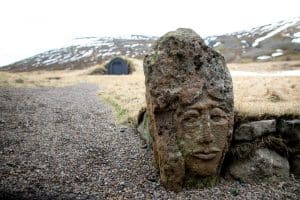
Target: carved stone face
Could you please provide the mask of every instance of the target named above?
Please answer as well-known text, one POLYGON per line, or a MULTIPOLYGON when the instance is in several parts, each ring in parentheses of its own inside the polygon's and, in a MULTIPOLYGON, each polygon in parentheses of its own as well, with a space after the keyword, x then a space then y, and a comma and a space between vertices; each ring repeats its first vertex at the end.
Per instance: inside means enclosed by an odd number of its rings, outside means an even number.
POLYGON ((203 178, 218 177, 221 166, 230 141, 233 127, 233 99, 232 82, 230 74, 223 57, 212 49, 206 46, 204 42, 197 33, 189 29, 179 29, 168 33, 161 37, 154 46, 153 51, 145 57, 144 62, 147 110, 149 117, 149 132, 153 140, 153 150, 156 163, 159 168, 161 181, 167 189, 178 190, 184 181, 196 174, 199 179, 203 178))
POLYGON ((181 110, 177 119, 177 140, 185 161, 187 169, 193 174, 204 176, 214 175, 218 174, 218 170, 223 160, 224 151, 227 149, 228 142, 228 138, 230 134, 228 117, 226 112, 219 107, 217 102, 210 100, 206 100, 187 107, 181 110))

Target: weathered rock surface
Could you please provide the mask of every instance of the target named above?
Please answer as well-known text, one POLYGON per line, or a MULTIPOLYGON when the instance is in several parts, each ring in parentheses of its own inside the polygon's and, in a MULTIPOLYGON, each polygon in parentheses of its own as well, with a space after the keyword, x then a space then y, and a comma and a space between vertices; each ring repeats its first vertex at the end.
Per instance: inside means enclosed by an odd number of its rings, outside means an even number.
POLYGON ((256 150, 253 156, 248 159, 244 160, 237 160, 232 163, 229 168, 229 172, 234 178, 244 182, 251 183, 258 183, 262 181, 274 181, 287 180, 289 176, 289 172, 290 168, 288 160, 275 152, 266 148, 256 150))
POLYGON ((234 145, 231 146, 230 151, 230 155, 235 161, 230 164, 229 170, 233 177, 240 179, 246 182, 252 182, 267 181, 287 179, 289 173, 285 163, 289 163, 291 167, 290 173, 296 174, 300 174, 300 165, 298 160, 300 152, 300 120, 296 119, 286 119, 278 118, 278 119, 255 121, 242 124, 236 129, 233 136, 234 140, 234 145), (275 162, 274 153, 281 155, 284 162, 275 162), (265 151, 257 150, 255 149, 265 149, 265 151), (273 153, 265 153, 269 151, 273 153), (281 165, 283 167, 277 167, 281 165), (278 163, 283 163, 279 165, 278 163))
POLYGON ((139 112, 138 119, 138 123, 137 130, 144 144, 144 148, 145 147, 151 148, 152 146, 153 140, 149 132, 149 127, 148 129, 149 124, 149 120, 147 115, 146 108, 144 108, 139 112))
POLYGON ((194 175, 203 178, 211 177, 211 180, 216 180, 218 176, 225 155, 232 137, 233 121, 233 101, 232 82, 230 74, 226 66, 224 59, 221 55, 205 45, 203 41, 197 33, 190 29, 177 29, 176 31, 170 32, 161 37, 157 42, 151 54, 146 56, 144 60, 144 66, 146 93, 147 112, 149 116, 149 130, 150 134, 153 139, 153 150, 156 163, 159 168, 161 181, 167 189, 179 191, 186 175, 194 175))
POLYGON ((293 174, 298 178, 300 178, 300 155, 295 155, 297 156, 292 157, 291 162, 291 173, 293 174))
MULTIPOLYGON (((287 139, 288 141, 288 142, 296 144, 296 143, 300 143, 300 119, 295 119, 293 120, 278 120, 277 126, 277 130, 279 131, 283 138, 287 139)), ((300 152, 299 153, 300 155, 300 152)))
POLYGON ((246 123, 245 124, 241 124, 239 128, 236 130, 235 131, 233 138, 236 141, 252 141, 259 137, 264 136, 268 134, 276 132, 276 120, 263 120, 259 121, 255 121, 246 123))
MULTIPOLYGON (((226 165, 223 171, 228 174, 230 169, 232 169, 232 166, 238 167, 237 161, 241 161, 238 163, 243 163, 243 169, 250 169, 253 163, 248 161, 254 158, 251 158, 255 153, 257 149, 268 149, 273 152, 275 152, 284 158, 289 161, 290 169, 290 173, 296 176, 296 178, 300 178, 300 144, 297 139, 297 134, 296 134, 298 126, 294 124, 299 120, 297 119, 281 119, 268 120, 264 120, 260 123, 258 121, 254 121, 254 125, 261 124, 265 124, 265 122, 273 127, 265 130, 272 130, 270 131, 266 131, 262 136, 254 137, 252 135, 248 137, 248 140, 235 140, 232 146, 231 144, 229 151, 229 154, 227 154, 226 165), (274 121, 276 121, 276 130, 274 133, 274 121), (279 127, 285 128, 279 129, 279 127)), ((148 116, 146 112, 143 112, 143 114, 140 118, 139 127, 143 127, 137 131, 141 132, 140 133, 142 138, 144 138, 143 134, 149 134, 146 136, 151 138, 148 127, 141 125, 148 121, 148 116)), ((274 174, 275 178, 271 178, 265 179, 263 175, 257 177, 256 182, 267 182, 277 178, 274 174)), ((233 138, 239 129, 240 131, 239 126, 234 133, 233 138)), ((198 184, 198 182, 193 179, 192 182, 198 184)), ((240 177, 238 176, 232 178, 240 179, 240 177)), ((151 144, 147 143, 150 148, 151 144)), ((266 173, 263 170, 262 174, 266 173)), ((245 124, 252 124, 251 122, 245 124)))

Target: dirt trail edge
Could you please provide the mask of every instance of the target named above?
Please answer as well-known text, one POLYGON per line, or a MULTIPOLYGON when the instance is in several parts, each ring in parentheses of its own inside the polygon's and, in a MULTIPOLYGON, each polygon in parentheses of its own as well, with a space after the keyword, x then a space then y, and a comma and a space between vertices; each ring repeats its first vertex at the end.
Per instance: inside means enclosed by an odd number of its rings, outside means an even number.
POLYGON ((189 199, 193 198, 216 199, 262 199, 295 199, 299 198, 300 190, 299 182, 289 181, 280 184, 272 185, 261 184, 257 185, 243 184, 236 182, 222 180, 218 187, 201 190, 184 190, 177 194, 165 191, 159 182, 158 174, 152 163, 152 155, 149 150, 141 148, 142 145, 138 137, 131 128, 117 125, 111 109, 108 105, 100 101, 96 95, 97 87, 89 84, 81 84, 73 86, 58 88, 41 88, 37 89, 21 88, 0 88, 0 199, 189 199))

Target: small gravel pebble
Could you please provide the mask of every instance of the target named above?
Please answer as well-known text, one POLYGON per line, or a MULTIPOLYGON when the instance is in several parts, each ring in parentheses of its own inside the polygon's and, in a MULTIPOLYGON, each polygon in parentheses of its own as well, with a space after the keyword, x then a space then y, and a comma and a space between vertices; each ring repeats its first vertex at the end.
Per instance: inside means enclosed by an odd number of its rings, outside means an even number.
POLYGON ((277 184, 265 184, 251 185, 223 179, 217 187, 198 190, 184 189, 180 193, 168 192, 160 185, 158 171, 153 167, 152 152, 144 148, 139 138, 130 127, 117 125, 110 106, 100 101, 96 95, 97 87, 89 84, 81 84, 73 86, 58 88, 41 88, 37 89, 21 88, 0 88, 0 199, 300 199, 300 183, 293 179, 277 184))

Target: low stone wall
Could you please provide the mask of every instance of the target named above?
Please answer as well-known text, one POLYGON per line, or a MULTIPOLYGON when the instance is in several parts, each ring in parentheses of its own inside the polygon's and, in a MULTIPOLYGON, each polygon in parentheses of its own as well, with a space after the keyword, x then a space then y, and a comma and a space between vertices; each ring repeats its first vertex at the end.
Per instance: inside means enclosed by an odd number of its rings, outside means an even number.
MULTIPOLYGON (((231 145, 224 162, 222 171, 224 176, 248 183, 255 183, 263 181, 280 181, 288 179, 292 173, 296 178, 300 178, 300 119, 282 118, 272 118, 270 119, 264 120, 236 122, 231 145)), ((149 133, 148 126, 148 117, 145 109, 142 109, 139 115, 137 129, 143 142, 145 147, 152 149, 152 139, 149 133)))
POLYGON ((234 178, 246 182, 254 182, 279 180, 278 181, 287 179, 291 173, 297 176, 300 175, 299 161, 300 149, 300 119, 283 119, 279 118, 277 119, 273 119, 247 122, 239 124, 235 129, 230 150, 227 156, 227 167, 226 172, 234 178))

